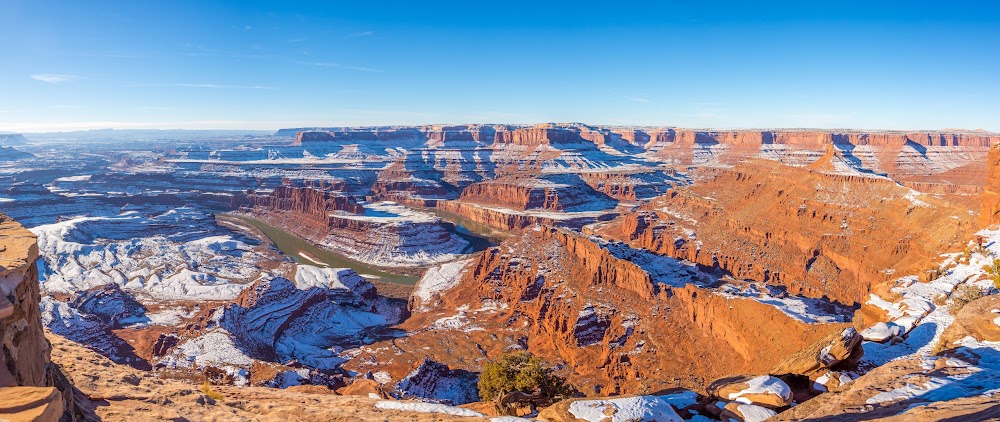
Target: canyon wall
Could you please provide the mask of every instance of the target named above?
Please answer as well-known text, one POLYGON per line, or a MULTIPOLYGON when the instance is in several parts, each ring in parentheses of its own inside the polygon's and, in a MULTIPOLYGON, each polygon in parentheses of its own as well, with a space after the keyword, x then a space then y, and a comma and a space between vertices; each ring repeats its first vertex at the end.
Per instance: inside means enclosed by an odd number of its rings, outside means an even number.
MULTIPOLYGON (((619 167, 626 170, 659 165, 707 167, 734 165, 752 158, 762 158, 798 166, 808 165, 820 159, 831 145, 842 155, 845 166, 869 173, 885 175, 923 192, 969 197, 985 182, 986 168, 983 162, 990 145, 1000 143, 1000 134, 980 131, 917 131, 785 130, 704 130, 673 128, 592 126, 578 123, 526 125, 482 125, 332 128, 299 132, 295 145, 312 145, 310 152, 317 157, 335 152, 338 158, 399 158, 394 153, 401 152, 421 158, 408 163, 406 168, 415 178, 387 174, 386 179, 412 182, 378 188, 376 194, 385 197, 400 196, 399 192, 424 188, 411 180, 444 182, 457 189, 501 175, 537 174, 555 169, 572 172, 619 167), (442 172, 438 175, 418 174, 421 169, 442 172)), ((612 186, 607 193, 620 199, 631 199, 632 193, 619 191, 612 186)))
POLYGON ((856 131, 849 132, 814 130, 752 130, 704 131, 685 129, 669 129, 657 133, 662 134, 653 142, 662 142, 688 144, 700 143, 705 144, 715 143, 741 145, 751 145, 774 144, 816 147, 821 147, 831 144, 840 144, 900 147, 909 143, 926 146, 964 146, 987 147, 1000 141, 1000 135, 988 133, 911 132, 889 131, 870 132, 856 131))
POLYGON ((981 196, 982 202, 978 220, 979 225, 984 227, 994 224, 1000 223, 1000 143, 991 148, 987 159, 988 173, 985 185, 984 190, 981 196))
MULTIPOLYGON (((792 129, 772 130, 747 129, 727 130, 706 130, 675 128, 635 127, 609 127, 578 124, 541 124, 530 126, 502 125, 472 125, 449 126, 409 126, 322 128, 296 129, 297 143, 328 141, 350 143, 422 138, 437 144, 460 142, 483 144, 510 144, 526 146, 578 144, 585 141, 600 145, 621 141, 629 145, 648 146, 663 143, 757 145, 772 144, 817 147, 833 144, 864 146, 890 146, 899 147, 910 143, 923 146, 963 146, 986 147, 1000 142, 1000 134, 972 131, 864 131, 792 129)), ((290 129, 281 131, 290 135, 290 129)))
POLYGON ((831 174, 760 160, 723 170, 706 182, 675 190, 596 230, 598 234, 656 252, 724 270, 739 278, 747 278, 787 287, 790 292, 819 298, 825 296, 845 304, 864 303, 873 286, 902 274, 920 273, 930 268, 940 254, 958 249, 976 227, 968 209, 903 187, 888 179, 868 176, 831 174))
POLYGON ((239 205, 251 207, 258 207, 273 210, 282 210, 294 212, 322 221, 327 219, 329 215, 338 211, 361 215, 364 211, 362 206, 356 203, 352 197, 308 187, 299 188, 286 186, 278 186, 269 195, 249 194, 242 198, 239 205))
POLYGON ((406 375, 427 356, 452 368, 479 371, 481 362, 512 350, 525 349, 554 365, 585 395, 651 393, 678 386, 701 391, 714 378, 744 373, 764 373, 783 359, 834 331, 844 330, 845 324, 807 324, 792 318, 771 306, 748 299, 729 299, 701 286, 710 281, 705 275, 670 258, 657 256, 616 244, 604 244, 566 229, 540 228, 520 232, 466 263, 455 286, 419 303, 422 309, 401 325, 410 335, 385 344, 376 343, 345 366, 359 372, 375 369, 368 354, 396 379, 406 375))
POLYGON ((475 203, 462 201, 439 201, 434 205, 439 209, 459 215, 472 221, 501 231, 514 231, 538 225, 542 226, 579 228, 592 223, 613 218, 617 213, 612 211, 594 214, 588 213, 577 216, 569 214, 545 213, 528 213, 481 206, 475 203))
POLYGON ((571 211, 588 211, 613 208, 616 202, 605 193, 596 190, 582 180, 579 175, 567 174, 559 174, 533 177, 506 177, 472 184, 463 189, 460 199, 464 201, 497 206, 521 211, 533 209, 564 212, 571 211))

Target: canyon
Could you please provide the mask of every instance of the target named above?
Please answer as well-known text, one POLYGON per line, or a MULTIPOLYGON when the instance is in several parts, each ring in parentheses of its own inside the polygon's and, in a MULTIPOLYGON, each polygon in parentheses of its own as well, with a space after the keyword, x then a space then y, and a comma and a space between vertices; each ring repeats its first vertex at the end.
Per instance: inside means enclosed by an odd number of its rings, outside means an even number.
POLYGON ((755 420, 762 415, 785 421, 846 415, 907 418, 989 411, 977 383, 995 379, 995 297, 989 265, 999 253, 1000 135, 981 131, 729 130, 570 125, 445 125, 282 129, 267 137, 161 141, 64 143, 7 137, 22 154, 0 161, 0 210, 12 217, 0 217, 0 327, 7 366, 0 365, 0 396, 23 393, 38 421, 55 414, 123 420, 132 412, 154 418, 189 414, 207 418, 280 418, 264 404, 289 400, 334 420, 468 420, 501 418, 475 388, 485 364, 515 351, 529 351, 575 388, 579 395, 548 407, 526 407, 520 416, 548 420, 591 420, 583 408, 644 412, 650 420, 755 420), (953 313, 953 293, 971 286, 988 294, 953 313), (329 406, 343 406, 345 414, 330 413, 329 406))

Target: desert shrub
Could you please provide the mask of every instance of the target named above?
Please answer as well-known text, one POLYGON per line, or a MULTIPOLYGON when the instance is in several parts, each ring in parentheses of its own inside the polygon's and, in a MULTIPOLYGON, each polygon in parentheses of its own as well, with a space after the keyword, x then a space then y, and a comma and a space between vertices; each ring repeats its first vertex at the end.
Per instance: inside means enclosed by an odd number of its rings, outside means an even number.
POLYGON ((553 402, 559 399, 572 396, 575 392, 574 388, 565 382, 565 378, 556 375, 551 368, 543 367, 541 359, 527 352, 516 352, 503 355, 498 360, 487 362, 484 366, 478 384, 479 393, 482 400, 499 400, 508 393, 519 392, 541 396, 549 402, 553 402))
POLYGON ((951 308, 954 312, 958 312, 960 310, 967 304, 984 296, 984 291, 980 288, 973 285, 962 285, 955 289, 951 296, 951 308))
POLYGON ((210 383, 207 380, 201 385, 200 390, 205 396, 214 401, 220 401, 225 397, 218 391, 213 389, 210 383))
POLYGON ((961 264, 966 265, 970 262, 972 251, 971 249, 965 249, 959 261, 961 264))
POLYGON ((991 277, 994 288, 1000 289, 1000 258, 998 258, 993 260, 992 264, 982 267, 991 277))
POLYGON ((942 293, 937 295, 933 298, 933 303, 937 306, 943 306, 947 303, 948 297, 946 294, 942 293))

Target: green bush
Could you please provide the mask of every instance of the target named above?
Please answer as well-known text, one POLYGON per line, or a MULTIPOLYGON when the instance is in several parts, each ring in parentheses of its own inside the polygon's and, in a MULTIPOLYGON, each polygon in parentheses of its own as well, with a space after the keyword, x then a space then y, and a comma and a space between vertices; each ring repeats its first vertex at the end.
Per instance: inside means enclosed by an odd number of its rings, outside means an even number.
POLYGON ((985 292, 981 289, 973 285, 962 285, 955 289, 951 296, 951 308, 954 312, 958 312, 967 304, 984 296, 985 292))
POLYGON ((498 359, 485 364, 478 383, 479 395, 483 401, 494 400, 498 401, 507 393, 518 392, 540 395, 552 402, 565 397, 570 397, 575 394, 575 389, 567 383, 565 379, 553 373, 553 369, 543 367, 541 359, 527 352, 517 352, 503 355, 498 359))

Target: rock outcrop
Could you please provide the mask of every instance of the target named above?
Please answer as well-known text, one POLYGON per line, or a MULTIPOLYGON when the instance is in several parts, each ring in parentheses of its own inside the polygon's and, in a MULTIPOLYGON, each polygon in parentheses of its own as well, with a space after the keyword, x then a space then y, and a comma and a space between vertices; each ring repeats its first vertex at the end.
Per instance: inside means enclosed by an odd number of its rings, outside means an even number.
POLYGON ((73 398, 71 385, 65 383, 59 370, 50 360, 50 344, 44 335, 39 306, 40 300, 37 265, 38 249, 35 235, 5 215, 0 213, 0 338, 2 345, 0 360, 0 419, 42 421, 58 421, 67 410, 67 417, 72 420, 73 398))
POLYGON ((410 398, 424 399, 454 405, 466 404, 480 400, 477 389, 478 376, 470 371, 452 370, 446 365, 434 361, 428 358, 396 385, 394 392, 395 396, 403 399, 410 398))
POLYGON ((615 206, 615 201, 607 195, 590 187, 577 175, 560 174, 532 177, 506 177, 470 185, 463 190, 460 199, 466 202, 497 206, 521 211, 534 209, 560 212, 605 210, 615 206))
POLYGON ((270 210, 294 212, 320 221, 326 221, 330 214, 341 212, 356 214, 361 214, 365 211, 361 205, 354 201, 352 197, 314 188, 302 187, 279 186, 267 195, 248 193, 237 206, 255 207, 270 210))
POLYGON ((376 327, 385 327, 399 322, 406 316, 404 303, 379 296, 373 286, 351 270, 333 269, 323 269, 309 277, 297 277, 296 283, 284 278, 261 280, 245 289, 234 302, 226 307, 219 325, 230 333, 237 347, 253 359, 282 363, 296 360, 314 368, 329 370, 336 368, 343 360, 330 350, 333 346, 344 348, 358 344, 366 330, 376 327))
MULTIPOLYGON (((303 201, 268 201, 278 207, 267 206, 243 207, 238 212, 260 220, 294 234, 324 248, 343 255, 350 259, 383 268, 420 267, 454 259, 469 246, 468 242, 456 233, 452 224, 430 214, 413 210, 391 202, 383 202, 362 207, 347 197, 336 197, 334 206, 325 198, 317 207, 307 207, 308 211, 303 212, 303 201), (323 214, 331 209, 336 211, 323 214)), ((317 194, 321 200, 324 194, 317 194)))
POLYGON ((132 294, 121 289, 118 284, 111 283, 104 286, 95 288, 81 294, 74 299, 72 306, 82 312, 96 316, 112 329, 122 328, 125 324, 139 322, 146 319, 146 308, 132 294))
POLYGON ((862 339, 859 333, 851 326, 839 333, 835 332, 798 352, 788 357, 772 369, 769 373, 779 375, 800 375, 808 377, 814 382, 819 378, 825 376, 829 377, 831 371, 842 370, 852 370, 862 357, 864 352, 861 346, 862 339))

